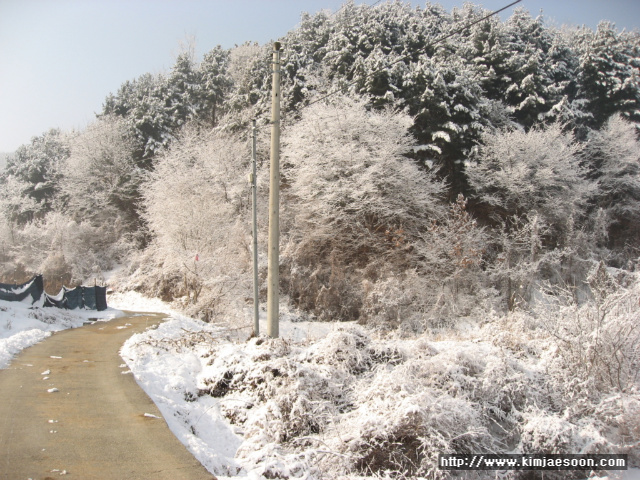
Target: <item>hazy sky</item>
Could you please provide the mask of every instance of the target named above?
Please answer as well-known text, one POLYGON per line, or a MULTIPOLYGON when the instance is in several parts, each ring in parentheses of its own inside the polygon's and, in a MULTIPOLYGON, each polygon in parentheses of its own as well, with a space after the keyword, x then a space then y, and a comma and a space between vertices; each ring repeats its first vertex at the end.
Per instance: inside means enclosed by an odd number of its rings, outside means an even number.
MULTIPOLYGON (((0 0, 0 152, 11 151, 52 127, 81 129, 94 119, 108 93, 115 92, 122 83, 148 72, 156 73, 168 71, 181 42, 192 35, 196 38, 198 59, 207 51, 218 45, 228 48, 249 40, 263 44, 281 37, 298 24, 301 12, 314 13, 323 9, 338 10, 343 0, 0 0)), ((640 0, 523 0, 520 4, 536 15, 542 11, 546 18, 556 24, 565 23, 595 27, 600 19, 613 20, 619 28, 640 29, 640 0)), ((473 2, 494 11, 508 4, 511 0, 478 0, 473 2)), ((449 10, 455 6, 461 6, 464 1, 444 0, 439 2, 449 10)), ((376 0, 356 0, 356 3, 375 4, 376 0)), ((424 1, 412 0, 413 5, 424 5, 424 1)))

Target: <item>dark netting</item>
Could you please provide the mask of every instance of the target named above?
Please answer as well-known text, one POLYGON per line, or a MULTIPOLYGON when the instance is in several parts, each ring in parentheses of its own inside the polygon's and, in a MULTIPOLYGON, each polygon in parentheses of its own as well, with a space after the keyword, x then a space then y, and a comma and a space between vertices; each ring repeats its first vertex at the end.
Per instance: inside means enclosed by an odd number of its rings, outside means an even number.
POLYGON ((32 304, 41 299, 44 292, 44 283, 41 275, 37 275, 27 282, 23 284, 4 284, 0 283, 0 300, 11 301, 22 301, 31 297, 31 302, 32 304))
POLYGON ((84 308, 83 295, 83 288, 79 286, 72 289, 64 288, 66 300, 67 300, 67 308, 70 309, 84 308))
POLYGON ((95 286, 96 294, 96 307, 98 311, 102 311, 107 309, 106 291, 107 291, 106 287, 95 286))
POLYGON ((43 306, 70 309, 77 309, 79 308, 102 311, 107 309, 106 288, 97 286, 91 287, 86 287, 78 286, 72 289, 65 287, 55 296, 44 293, 44 284, 42 275, 37 275, 28 282, 21 284, 6 284, 0 283, 0 300, 11 301, 22 301, 26 299, 32 304, 39 300, 44 296, 43 306))
POLYGON ((64 286, 58 294, 54 296, 44 293, 44 301, 43 306, 48 307, 67 308, 67 302, 65 296, 65 291, 64 286))
POLYGON ((86 309, 97 310, 96 303, 96 287, 83 287, 84 299, 84 306, 86 309))

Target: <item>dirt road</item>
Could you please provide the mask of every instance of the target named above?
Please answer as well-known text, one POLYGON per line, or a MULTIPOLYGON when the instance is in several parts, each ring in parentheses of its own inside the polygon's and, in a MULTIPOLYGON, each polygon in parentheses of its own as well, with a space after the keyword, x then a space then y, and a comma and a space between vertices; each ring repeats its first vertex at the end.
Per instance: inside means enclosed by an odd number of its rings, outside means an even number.
POLYGON ((185 448, 170 431, 156 406, 135 382, 118 353, 122 345, 129 336, 161 321, 163 316, 138 314, 106 322, 99 322, 79 328, 60 332, 22 352, 6 370, 0 370, 0 480, 80 479, 85 480, 191 480, 210 480, 214 478, 185 448))

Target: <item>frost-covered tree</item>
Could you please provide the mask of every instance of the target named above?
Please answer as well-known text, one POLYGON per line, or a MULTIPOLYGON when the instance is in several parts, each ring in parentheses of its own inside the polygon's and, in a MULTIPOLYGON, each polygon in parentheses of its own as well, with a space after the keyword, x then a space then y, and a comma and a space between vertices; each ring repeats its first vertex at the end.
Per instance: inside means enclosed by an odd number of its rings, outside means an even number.
POLYGON ((420 257, 420 273, 429 285, 423 295, 431 297, 433 313, 441 317, 446 317, 456 314, 468 313, 469 307, 474 301, 469 301, 477 292, 482 283, 480 271, 484 263, 485 255, 489 239, 487 232, 467 210, 467 201, 461 193, 455 202, 450 204, 448 213, 437 219, 433 219, 428 227, 421 235, 421 241, 416 243, 416 251, 420 257), (462 301, 466 300, 467 305, 462 301))
POLYGON ((575 37, 576 49, 580 57, 579 77, 579 96, 587 100, 587 109, 593 116, 592 126, 599 128, 612 115, 617 112, 636 122, 640 121, 640 57, 640 34, 636 32, 618 32, 610 22, 602 21, 595 32, 589 29, 576 30, 575 37))
POLYGON ((541 281, 540 274, 541 267, 555 258, 557 251, 546 249, 543 241, 544 237, 550 235, 549 227, 535 211, 521 216, 514 215, 503 220, 499 228, 494 230, 491 244, 487 247, 494 250, 487 267, 487 273, 498 289, 503 295, 507 309, 511 312, 517 306, 523 306, 529 302, 532 291, 537 288, 537 282, 541 281))
POLYGON ((585 157, 591 168, 590 174, 597 184, 596 203, 606 216, 609 224, 608 229, 609 246, 616 249, 637 246, 640 226, 640 143, 637 136, 637 130, 633 123, 624 120, 619 113, 609 119, 602 129, 590 133, 585 152, 585 157))
MULTIPOLYGON (((269 106, 270 82, 272 71, 271 62, 270 64, 272 45, 263 46, 248 42, 232 49, 229 54, 229 74, 233 87, 229 93, 228 99, 225 103, 225 109, 228 109, 229 121, 233 116, 244 118, 244 123, 249 124, 251 117, 268 111, 269 106)), ((283 95, 282 99, 286 102, 290 95, 283 95)))
POLYGON ((139 214, 139 186, 142 179, 142 171, 136 163, 133 155, 134 143, 125 121, 121 118, 113 116, 104 116, 70 140, 70 155, 63 164, 61 184, 63 211, 78 221, 90 221, 94 226, 107 225, 111 228, 116 224, 131 233, 140 227, 139 214))
POLYGON ((136 154, 141 167, 150 168, 152 158, 159 152, 168 147, 178 134, 181 127, 191 121, 200 121, 212 126, 220 114, 218 110, 223 103, 231 84, 228 68, 229 53, 218 46, 206 54, 200 64, 196 61, 192 46, 179 53, 169 73, 157 75, 146 74, 135 80, 125 82, 115 95, 111 94, 107 97, 103 106, 102 115, 115 115, 125 118, 137 143, 136 154))
POLYGON ((198 77, 197 67, 193 50, 189 50, 179 54, 169 74, 166 79, 166 100, 167 114, 172 125, 176 127, 180 127, 186 122, 193 119, 196 115, 201 106, 200 104, 202 96, 202 86, 198 77))
POLYGON ((171 122, 166 111, 166 97, 165 78, 160 75, 145 74, 135 80, 125 82, 115 95, 111 94, 107 97, 103 106, 102 115, 115 115, 125 118, 128 126, 136 142, 136 157, 140 166, 146 168, 150 168, 154 154, 167 146, 171 139, 171 122))
POLYGON ((579 147, 570 133, 565 133, 558 122, 545 128, 537 127, 525 132, 519 129, 499 131, 485 134, 477 156, 474 161, 467 163, 466 170, 471 184, 482 201, 496 209, 496 214, 503 218, 537 213, 550 227, 557 241, 565 229, 568 219, 583 214, 588 201, 594 190, 593 184, 585 178, 586 172, 580 164, 579 147))
POLYGON ((341 96, 331 98, 329 102, 315 104, 303 110, 301 119, 283 134, 283 157, 286 188, 284 203, 288 217, 286 254, 291 277, 289 287, 295 301, 307 308, 321 310, 325 306, 325 314, 343 318, 348 314, 358 314, 359 293, 342 291, 351 287, 347 278, 358 269, 369 268, 375 277, 386 268, 412 265, 412 244, 431 219, 441 214, 440 197, 444 186, 431 174, 420 169, 415 162, 405 157, 415 144, 408 131, 412 122, 408 115, 390 110, 377 111, 368 109, 366 100, 341 96))
MULTIPOLYGON (((157 159, 154 171, 150 173, 143 188, 144 216, 154 239, 149 251, 155 259, 150 261, 159 269, 149 274, 155 277, 154 284, 158 289, 170 289, 169 298, 186 296, 188 306, 206 318, 211 319, 230 302, 241 301, 249 290, 249 230, 246 173, 248 156, 246 141, 223 133, 202 133, 190 126, 173 146, 157 159)), ((228 315, 242 316, 242 309, 237 306, 228 315)))
POLYGON ((198 118, 211 125, 215 126, 218 120, 223 115, 220 111, 229 92, 232 85, 232 79, 229 72, 230 56, 230 52, 218 46, 205 54, 202 61, 199 66, 200 81, 202 85, 202 102, 199 106, 198 118))
POLYGON ((6 168, 0 175, 0 197, 5 208, 4 212, 11 220, 22 224, 44 216, 53 209, 54 203, 59 191, 60 164, 69 156, 68 140, 67 136, 57 129, 53 129, 41 135, 34 137, 29 144, 19 147, 15 154, 9 158, 6 168))

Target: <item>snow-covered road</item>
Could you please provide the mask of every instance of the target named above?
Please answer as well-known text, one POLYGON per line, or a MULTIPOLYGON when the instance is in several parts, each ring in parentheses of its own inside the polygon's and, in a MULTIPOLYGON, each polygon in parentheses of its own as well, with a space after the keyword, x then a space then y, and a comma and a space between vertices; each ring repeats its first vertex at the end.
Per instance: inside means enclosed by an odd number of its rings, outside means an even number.
POLYGON ((139 387, 119 356, 119 349, 128 337, 162 321, 163 315, 134 315, 121 317, 109 322, 98 322, 79 328, 60 332, 19 354, 6 369, 0 371, 0 478, 48 478, 66 473, 75 478, 103 480, 162 478, 167 480, 182 479, 211 480, 211 475, 177 440, 167 427, 154 403, 139 387))

